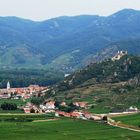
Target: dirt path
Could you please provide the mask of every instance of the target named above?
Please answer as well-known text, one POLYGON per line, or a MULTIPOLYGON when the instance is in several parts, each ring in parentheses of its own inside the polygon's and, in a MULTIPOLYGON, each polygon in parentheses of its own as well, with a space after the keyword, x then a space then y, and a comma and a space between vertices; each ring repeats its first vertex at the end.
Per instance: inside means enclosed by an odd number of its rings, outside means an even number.
POLYGON ((136 128, 134 126, 130 126, 125 124, 120 124, 121 123, 115 122, 113 119, 109 118, 107 124, 108 124, 115 127, 122 128, 122 129, 127 129, 127 130, 135 131, 135 132, 140 132, 140 129, 139 128, 136 128), (134 127, 134 128, 133 127, 134 127))
POLYGON ((140 132, 140 130, 127 127, 117 126, 119 125, 114 125, 110 123, 108 123, 109 125, 120 128, 129 130, 137 132, 140 132))
POLYGON ((35 120, 31 122, 42 122, 55 121, 60 119, 48 119, 46 120, 35 120))

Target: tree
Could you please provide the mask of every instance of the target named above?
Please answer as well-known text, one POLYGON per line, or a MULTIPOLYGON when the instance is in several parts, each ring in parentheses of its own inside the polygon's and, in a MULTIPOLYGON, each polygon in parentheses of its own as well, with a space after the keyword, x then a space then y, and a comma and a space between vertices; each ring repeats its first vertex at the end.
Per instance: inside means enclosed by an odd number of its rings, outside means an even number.
POLYGON ((30 113, 35 113, 35 110, 32 108, 30 111, 30 113))
POLYGON ((43 97, 34 97, 31 99, 31 103, 33 103, 33 104, 38 106, 43 103, 44 99, 43 97))
POLYGON ((61 102, 57 100, 55 102, 55 107, 58 107, 59 109, 61 102))
POLYGON ((73 110, 78 110, 80 108, 74 105, 72 104, 74 103, 71 103, 67 106, 63 106, 59 105, 58 108, 59 110, 70 113, 71 112, 75 111, 73 110))

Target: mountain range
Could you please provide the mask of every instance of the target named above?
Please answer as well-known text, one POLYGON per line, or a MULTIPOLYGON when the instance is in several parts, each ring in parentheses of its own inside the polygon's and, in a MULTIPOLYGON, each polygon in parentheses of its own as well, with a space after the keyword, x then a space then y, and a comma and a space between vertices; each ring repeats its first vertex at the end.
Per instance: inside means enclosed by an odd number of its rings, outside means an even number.
POLYGON ((49 68, 53 69, 62 70, 66 72, 70 72, 82 67, 90 63, 95 61, 99 61, 112 56, 119 50, 127 50, 129 54, 133 54, 140 55, 140 12, 132 9, 125 9, 106 17, 95 15, 82 15, 78 16, 70 17, 65 16, 51 19, 44 21, 33 21, 19 18, 15 17, 0 17, 0 67, 3 68, 49 68))

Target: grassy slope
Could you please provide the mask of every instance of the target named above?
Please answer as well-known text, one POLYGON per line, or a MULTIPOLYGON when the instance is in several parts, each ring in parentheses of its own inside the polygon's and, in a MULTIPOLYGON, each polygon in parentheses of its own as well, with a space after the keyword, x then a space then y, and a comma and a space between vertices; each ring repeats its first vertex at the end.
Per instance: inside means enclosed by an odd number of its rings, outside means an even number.
POLYGON ((122 123, 130 125, 139 126, 140 124, 140 114, 137 114, 133 115, 126 116, 116 117, 112 118, 117 121, 121 121, 122 123))
POLYGON ((71 90, 61 92, 57 93, 56 97, 60 100, 81 101, 87 101, 88 103, 93 105, 94 107, 89 109, 88 111, 96 113, 107 113, 114 109, 117 110, 124 109, 124 110, 130 107, 131 106, 137 106, 138 108, 140 107, 139 103, 140 99, 140 89, 139 87, 131 90, 129 90, 126 92, 122 93, 118 91, 115 90, 113 90, 117 88, 118 89, 122 88, 123 83, 105 84, 92 85, 92 83, 86 83, 87 85, 82 86, 84 87, 75 88, 71 90))
POLYGON ((65 139, 74 140, 122 140, 129 140, 127 139, 134 140, 138 140, 140 136, 140 133, 130 131, 121 129, 120 128, 116 128, 109 126, 88 121, 74 120, 60 120, 58 121, 54 121, 38 123, 0 123, 0 139, 3 140, 29 140, 47 140, 45 139, 52 140, 67 140, 65 139))
POLYGON ((76 101, 86 101, 92 105, 92 109, 88 110, 96 113, 103 113, 111 111, 115 111, 126 110, 128 107, 132 106, 136 106, 140 109, 140 103, 139 105, 140 97, 140 88, 139 84, 140 80, 139 76, 140 62, 140 57, 126 55, 119 60, 114 62, 110 60, 101 62, 101 63, 92 64, 81 70, 77 71, 71 75, 65 78, 63 82, 57 85, 55 97, 59 100, 76 101), (117 73, 117 75, 114 74, 117 73))

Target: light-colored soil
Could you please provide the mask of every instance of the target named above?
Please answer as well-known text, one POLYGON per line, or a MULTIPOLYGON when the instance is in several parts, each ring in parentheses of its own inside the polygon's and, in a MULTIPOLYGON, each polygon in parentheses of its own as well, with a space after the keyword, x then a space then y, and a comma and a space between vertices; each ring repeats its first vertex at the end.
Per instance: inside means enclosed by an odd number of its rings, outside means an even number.
POLYGON ((60 119, 48 119, 46 120, 35 120, 31 122, 42 122, 55 121, 60 119))

